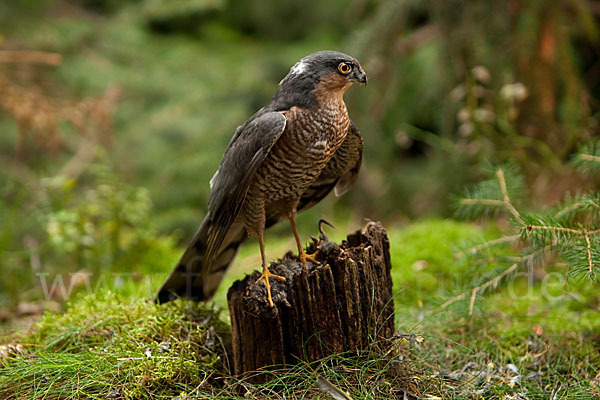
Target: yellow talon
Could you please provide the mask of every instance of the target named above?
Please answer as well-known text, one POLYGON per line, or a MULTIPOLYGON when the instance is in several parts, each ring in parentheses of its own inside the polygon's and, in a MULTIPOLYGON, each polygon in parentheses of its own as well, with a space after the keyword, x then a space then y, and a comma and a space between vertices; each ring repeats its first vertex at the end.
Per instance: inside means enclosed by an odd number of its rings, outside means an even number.
POLYGON ((261 277, 254 282, 253 286, 264 280, 265 288, 266 286, 268 296, 268 300, 270 307, 275 307, 272 299, 270 281, 269 283, 269 278, 273 278, 283 283, 287 282, 285 277, 273 274, 267 269, 269 268, 264 268, 261 277))
POLYGON ((320 250, 316 250, 313 254, 308 254, 303 251, 299 254, 299 258, 301 262, 305 265, 307 265, 308 260, 309 261, 315 265, 319 265, 320 263, 316 258, 320 250))

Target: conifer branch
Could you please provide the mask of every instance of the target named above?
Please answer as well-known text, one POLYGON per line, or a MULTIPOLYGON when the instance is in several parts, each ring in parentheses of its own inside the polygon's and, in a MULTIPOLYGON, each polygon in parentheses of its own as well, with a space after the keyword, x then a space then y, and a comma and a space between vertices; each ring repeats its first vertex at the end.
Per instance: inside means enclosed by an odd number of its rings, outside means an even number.
POLYGON ((600 165, 600 141, 594 141, 596 142, 591 142, 580 148, 578 154, 574 157, 572 161, 572 165, 576 168, 584 172, 598 172, 600 165))
POLYGON ((540 226, 528 225, 521 227, 521 230, 526 230, 530 231, 535 230, 549 230, 554 231, 571 233, 580 236, 588 237, 600 234, 600 229, 595 230, 591 231, 581 230, 569 228, 562 227, 548 226, 540 226))
POLYGON ((503 202, 506 207, 511 213, 518 221, 523 222, 518 211, 516 209, 512 204, 509 197, 505 178, 503 169, 497 169, 496 173, 500 186, 503 198, 503 202))
POLYGON ((582 153, 578 155, 579 158, 583 160, 595 162, 600 163, 600 156, 597 156, 589 154, 582 153))
POLYGON ((504 201, 499 200, 487 199, 482 199, 469 198, 465 199, 461 199, 460 202, 463 205, 482 205, 499 206, 503 206, 505 205, 504 201))
POLYGON ((518 268, 519 263, 515 263, 503 272, 494 278, 481 285, 477 287, 472 290, 471 300, 469 309, 469 313, 470 317, 473 313, 474 302, 477 292, 485 289, 490 286, 492 286, 495 288, 500 280, 511 273, 518 268))
POLYGON ((465 206, 488 206, 502 208, 506 210, 520 223, 524 223, 518 210, 514 206, 511 201, 508 190, 506 180, 504 169, 498 168, 495 172, 495 177, 498 182, 500 193, 497 193, 497 186, 489 186, 493 183, 492 181, 486 182, 476 188, 475 193, 460 200, 460 205, 465 206), (495 197, 499 196, 503 199, 495 199, 495 197))
MULTIPOLYGON (((503 278, 511 273, 519 267, 519 263, 515 263, 508 268, 504 271, 492 279, 476 287, 471 290, 471 297, 469 309, 469 315, 473 314, 474 301, 477 293, 480 291, 485 289, 492 285, 496 287, 499 281, 503 278)), ((465 292, 451 299, 450 299, 434 310, 434 312, 438 312, 444 309, 450 305, 466 297, 468 292, 465 292)))
POLYGON ((569 228, 550 226, 540 226, 529 225, 521 227, 521 230, 526 230, 530 231, 535 230, 547 230, 565 232, 572 233, 578 235, 584 235, 584 231, 569 228))
MULTIPOLYGON (((535 257, 548 251, 551 246, 546 246, 526 256, 521 257, 520 259, 505 270, 493 278, 474 288, 470 292, 471 294, 469 310, 469 316, 473 314, 474 303, 477 293, 488 288, 490 286, 496 287, 501 280, 516 270, 524 262, 533 260, 535 257)), ((469 292, 465 292, 450 299, 434 310, 434 312, 439 312, 446 308, 450 305, 460 300, 464 299, 469 292)))
POLYGON ((509 261, 516 262, 520 262, 522 259, 522 257, 516 256, 510 257, 507 256, 503 257, 494 257, 478 259, 472 261, 471 264, 474 265, 484 264, 497 263, 505 262, 509 261))
POLYGON ((465 297, 467 293, 465 292, 448 300, 440 306, 435 309, 434 312, 436 313, 441 311, 450 305, 456 302, 461 300, 465 297))
POLYGON ((473 254, 479 252, 479 251, 493 246, 497 244, 512 242, 518 240, 520 237, 519 233, 514 235, 511 235, 492 240, 486 242, 472 247, 458 252, 453 256, 456 258, 460 258, 467 254, 473 254))
POLYGON ((572 204, 556 213, 555 218, 560 218, 569 213, 575 210, 585 207, 588 203, 580 201, 572 204))
POLYGON ((587 250, 588 269, 588 273, 592 276, 594 275, 593 270, 594 265, 592 257, 591 244, 588 233, 584 233, 584 238, 586 242, 587 250))
MULTIPOLYGON (((455 257, 480 254, 475 261, 471 260, 471 264, 488 263, 504 263, 512 265, 494 278, 482 284, 448 300, 434 311, 440 311, 461 300, 469 298, 469 315, 473 314, 476 297, 489 287, 498 285, 500 281, 529 259, 553 251, 564 260, 568 269, 575 275, 583 274, 593 279, 598 271, 600 256, 600 227, 598 220, 600 209, 600 192, 594 192, 569 196, 552 212, 530 213, 514 206, 510 198, 525 187, 519 174, 508 166, 489 171, 486 179, 465 192, 464 198, 460 200, 459 212, 467 217, 480 216, 487 217, 499 211, 508 211, 514 218, 516 233, 482 243, 456 253, 455 257), (479 252, 498 244, 513 242, 519 238, 523 240, 520 258, 492 255, 494 257, 484 259, 479 252)), ((586 172, 600 170, 600 140, 580 149, 573 161, 573 166, 586 172)))

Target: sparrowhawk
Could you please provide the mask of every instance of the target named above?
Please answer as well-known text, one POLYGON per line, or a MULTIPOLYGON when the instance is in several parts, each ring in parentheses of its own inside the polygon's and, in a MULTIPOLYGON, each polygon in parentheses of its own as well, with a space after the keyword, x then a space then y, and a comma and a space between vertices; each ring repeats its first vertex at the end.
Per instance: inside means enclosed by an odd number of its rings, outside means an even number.
POLYGON ((361 165, 363 141, 359 131, 349 118, 343 95, 354 82, 367 83, 366 74, 356 59, 340 52, 320 51, 301 58, 281 81, 273 99, 237 129, 224 153, 218 169, 210 181, 211 190, 206 216, 180 260, 157 294, 157 302, 165 302, 178 297, 187 297, 202 301, 212 297, 243 241, 249 236, 258 235, 263 272, 260 280, 266 285, 269 304, 273 307, 269 278, 285 281, 284 278, 270 273, 266 265, 263 236, 264 230, 283 219, 289 219, 299 254, 299 259, 305 264, 317 261, 304 252, 295 223, 296 214, 318 203, 333 189, 338 196, 344 193, 354 181, 361 165))

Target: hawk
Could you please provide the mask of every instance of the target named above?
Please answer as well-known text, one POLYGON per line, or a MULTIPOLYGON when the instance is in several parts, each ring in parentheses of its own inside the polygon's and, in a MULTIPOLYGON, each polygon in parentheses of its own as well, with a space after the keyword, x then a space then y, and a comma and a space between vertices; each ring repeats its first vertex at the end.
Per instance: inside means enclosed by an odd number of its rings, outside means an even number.
POLYGON ((236 130, 224 153, 218 169, 210 181, 211 190, 206 216, 180 260, 159 291, 156 300, 161 303, 185 296, 202 302, 213 296, 243 241, 250 236, 258 236, 263 273, 257 282, 263 281, 267 289, 269 305, 273 307, 269 279, 286 280, 269 272, 265 258, 263 234, 265 229, 282 220, 289 219, 301 262, 318 264, 313 255, 305 254, 295 223, 296 214, 316 204, 333 190, 338 197, 346 192, 357 176, 361 164, 363 141, 360 133, 349 117, 343 97, 347 89, 355 82, 367 84, 367 77, 359 62, 351 56, 335 51, 320 51, 301 58, 281 81, 272 99, 236 130))

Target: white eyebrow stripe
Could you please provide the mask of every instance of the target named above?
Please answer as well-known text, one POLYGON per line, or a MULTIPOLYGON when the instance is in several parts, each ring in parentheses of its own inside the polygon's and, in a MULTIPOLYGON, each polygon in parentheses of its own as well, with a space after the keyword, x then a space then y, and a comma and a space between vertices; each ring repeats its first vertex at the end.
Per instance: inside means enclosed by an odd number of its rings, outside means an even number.
POLYGON ((303 60, 301 60, 295 64, 290 70, 290 73, 295 74, 302 74, 306 71, 307 67, 307 63, 303 60))

